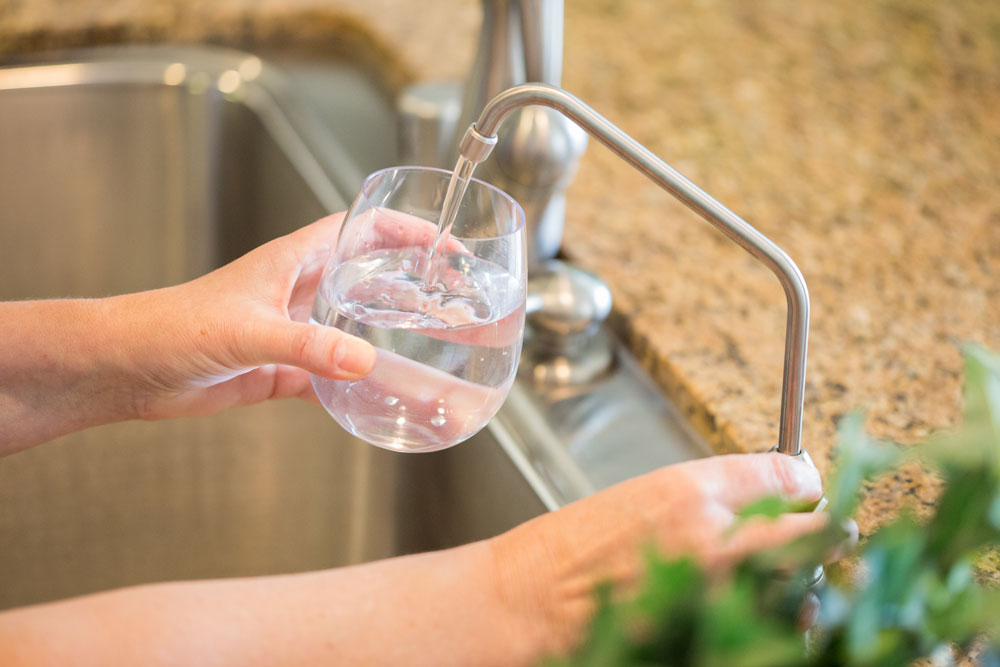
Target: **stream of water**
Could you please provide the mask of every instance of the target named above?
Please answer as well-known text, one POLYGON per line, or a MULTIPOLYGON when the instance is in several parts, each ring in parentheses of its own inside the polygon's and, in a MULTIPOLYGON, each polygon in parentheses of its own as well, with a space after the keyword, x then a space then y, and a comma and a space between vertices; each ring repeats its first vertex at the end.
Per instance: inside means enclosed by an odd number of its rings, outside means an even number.
POLYGON ((423 277, 424 285, 430 287, 438 283, 447 245, 456 217, 476 164, 460 155, 453 172, 446 192, 435 238, 430 250, 426 267, 423 277))

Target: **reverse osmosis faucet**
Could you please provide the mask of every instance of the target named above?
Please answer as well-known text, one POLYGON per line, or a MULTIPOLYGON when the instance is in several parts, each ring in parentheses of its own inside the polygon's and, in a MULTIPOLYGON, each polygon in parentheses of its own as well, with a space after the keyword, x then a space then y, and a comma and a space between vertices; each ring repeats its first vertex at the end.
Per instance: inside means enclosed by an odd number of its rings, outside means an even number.
POLYGON ((560 114, 577 125, 698 214, 768 267, 777 277, 785 292, 787 303, 785 351, 778 451, 795 456, 802 454, 801 439, 809 316, 809 296, 803 276, 791 258, 780 248, 748 223, 714 199, 579 99, 564 90, 550 85, 530 83, 513 87, 501 93, 485 104, 477 121, 468 127, 459 145, 460 154, 475 163, 483 162, 498 143, 498 132, 502 122, 519 110, 536 106, 544 107, 560 114))
MULTIPOLYGON (((461 112, 452 103, 447 125, 441 123, 441 115, 434 116, 437 131, 457 136, 461 154, 479 164, 476 174, 511 194, 524 207, 529 231, 529 253, 536 277, 556 273, 546 261, 557 253, 561 241, 566 188, 585 147, 588 133, 702 216, 771 269, 784 287, 788 305, 781 412, 778 450, 795 456, 800 453, 809 311, 809 300, 805 282, 795 263, 778 246, 574 96, 559 88, 562 66, 563 0, 483 0, 482 32, 474 65, 465 86, 461 112)), ((426 159, 449 169, 454 165, 454 141, 438 141, 441 150, 426 159)), ((607 313, 606 298, 584 310, 597 319, 607 313)), ((570 318, 584 330, 591 324, 577 316, 570 318)), ((428 107, 442 108, 440 96, 428 107)))

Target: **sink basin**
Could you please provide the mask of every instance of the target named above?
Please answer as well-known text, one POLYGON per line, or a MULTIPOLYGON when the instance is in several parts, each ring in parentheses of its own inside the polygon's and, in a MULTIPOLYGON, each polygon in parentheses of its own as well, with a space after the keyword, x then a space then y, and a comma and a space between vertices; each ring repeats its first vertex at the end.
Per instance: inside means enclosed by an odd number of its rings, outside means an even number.
MULTIPOLYGON (((407 456, 384 451, 350 437, 321 409, 295 400, 235 410, 212 418, 112 425, 69 436, 0 461, 0 607, 14 606, 142 582, 171 579, 263 574, 330 567, 413 551, 444 547, 496 534, 547 509, 488 430, 459 447, 435 454, 407 456)), ((291 80, 239 53, 198 50, 127 50, 75 56, 76 62, 0 70, 0 201, 5 216, 0 227, 0 299, 94 296, 153 288, 192 278, 331 211, 345 209, 370 165, 361 166, 321 125, 339 118, 387 116, 376 89, 343 66, 331 66, 331 77, 365 89, 343 91, 344 109, 324 108, 325 117, 309 117, 292 102, 291 80)))
MULTIPOLYGON (((708 453, 703 444, 643 376, 626 351, 618 345, 616 370, 606 381, 572 397, 550 401, 519 380, 497 418, 472 440, 442 452, 408 456, 372 447, 348 435, 320 408, 291 400, 245 408, 208 418, 110 425, 69 436, 0 461, 0 609, 137 583, 175 579, 252 575, 326 568, 416 551, 442 548, 498 534, 524 520, 653 467, 708 453)), ((394 163, 394 118, 376 85, 347 64, 282 63, 281 70, 244 53, 214 49, 142 47, 79 52, 0 69, 0 292, 1 299, 107 295, 153 288, 190 279, 332 211, 346 209, 365 173, 394 163)))

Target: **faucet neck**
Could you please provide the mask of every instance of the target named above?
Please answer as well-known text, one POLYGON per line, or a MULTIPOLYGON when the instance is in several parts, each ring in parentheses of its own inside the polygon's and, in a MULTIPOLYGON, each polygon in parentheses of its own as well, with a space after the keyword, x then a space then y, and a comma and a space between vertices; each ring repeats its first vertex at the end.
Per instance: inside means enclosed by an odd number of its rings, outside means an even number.
POLYGON ((496 137, 500 125, 510 114, 524 107, 537 105, 554 109, 580 127, 662 188, 693 210, 769 268, 779 280, 785 292, 787 309, 783 387, 778 450, 784 453, 796 455, 800 454, 809 320, 809 296, 804 278, 793 260, 779 247, 755 228, 717 201, 578 98, 562 89, 545 84, 529 83, 506 90, 487 103, 478 120, 468 131, 475 145, 496 137))

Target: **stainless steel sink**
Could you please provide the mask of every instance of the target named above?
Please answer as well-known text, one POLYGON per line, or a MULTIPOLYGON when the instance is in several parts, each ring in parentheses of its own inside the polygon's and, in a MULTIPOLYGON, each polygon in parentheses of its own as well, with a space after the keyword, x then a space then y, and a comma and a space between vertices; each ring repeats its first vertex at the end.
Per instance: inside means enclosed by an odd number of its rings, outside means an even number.
MULTIPOLYGON (((496 534, 528 518, 644 470, 706 452, 654 389, 645 385, 623 349, 617 371, 600 389, 549 405, 519 382, 497 420, 467 443, 435 454, 404 455, 383 451, 348 436, 319 408, 293 401, 251 407, 209 418, 107 425, 0 460, 0 608, 156 580, 247 575, 325 568, 408 552, 445 547, 496 534), (620 399, 614 409, 605 405, 612 395, 620 399)), ((393 118, 376 85, 347 65, 304 66, 289 62, 280 71, 245 53, 195 48, 127 48, 68 54, 0 70, 0 299, 106 295, 161 286, 195 277, 272 238, 347 206, 365 173, 393 162, 393 118)))
MULTIPOLYGON (((410 551, 437 548, 492 535, 546 509, 488 430, 462 446, 435 455, 405 456, 380 450, 347 436, 321 408, 287 400, 204 419, 113 425, 70 436, 0 461, 0 608, 146 581, 284 572, 341 565, 410 551)), ((364 172, 344 148, 296 103, 289 79, 244 55, 214 51, 142 50, 76 55, 78 62, 0 70, 0 298, 95 296, 145 289, 186 280, 332 211, 345 209, 364 172), (250 80, 235 80, 242 67, 250 80)), ((380 117, 387 105, 367 111, 361 106, 380 102, 375 88, 341 68, 330 76, 368 90, 342 89, 343 109, 324 108, 327 119, 335 125, 338 113, 380 117)))

